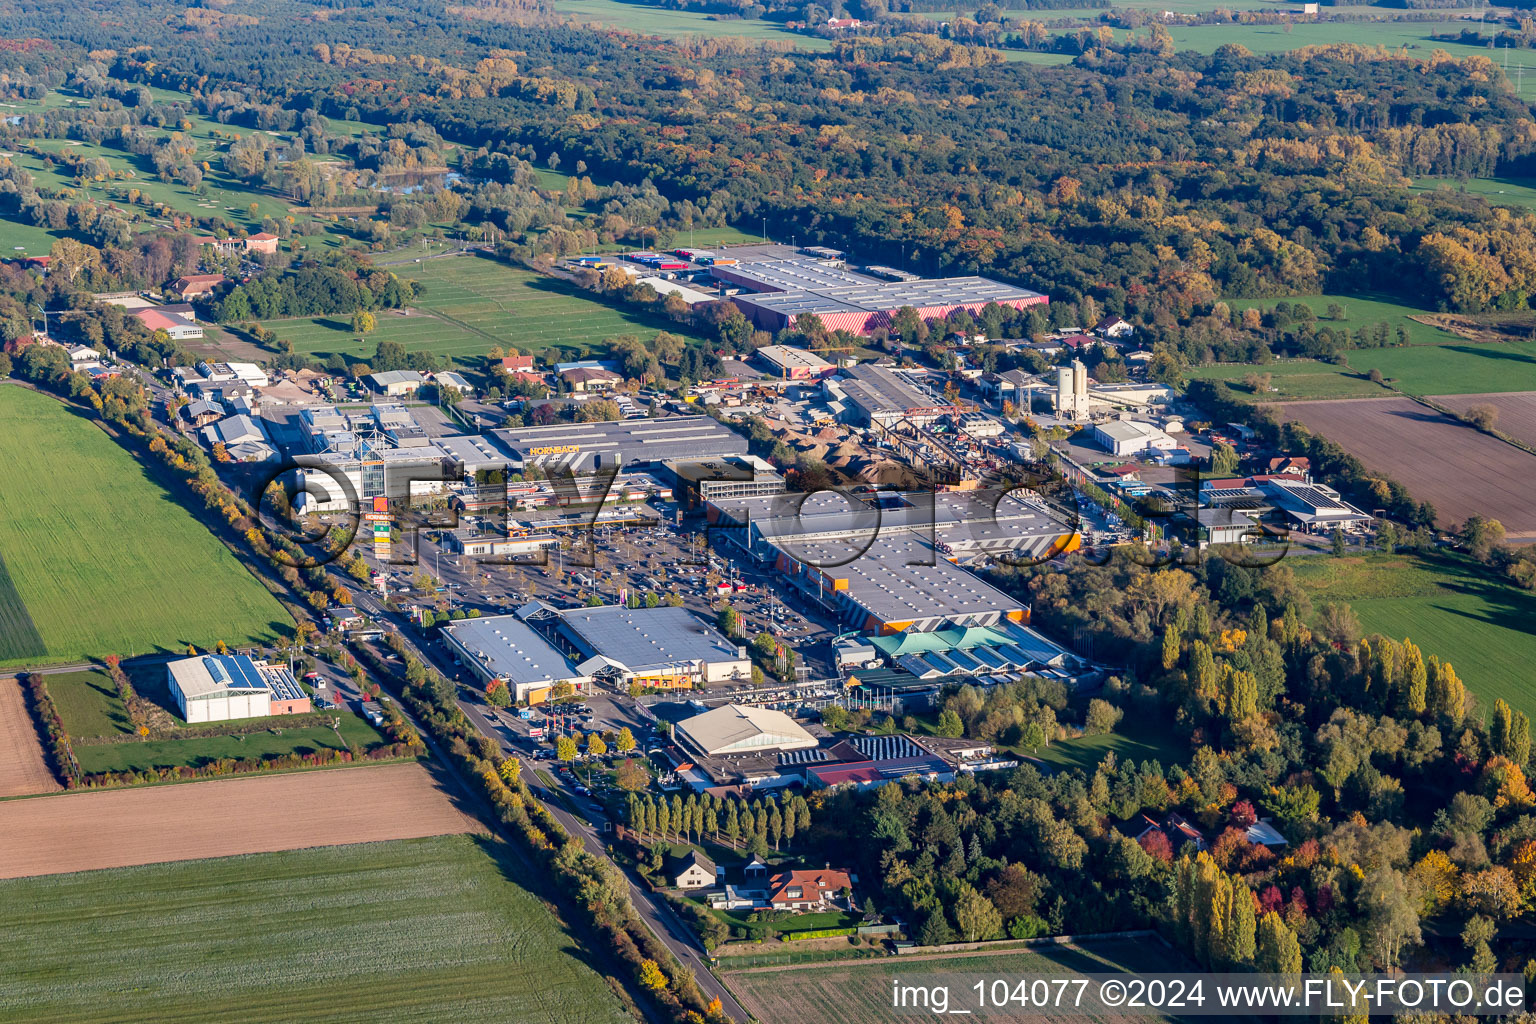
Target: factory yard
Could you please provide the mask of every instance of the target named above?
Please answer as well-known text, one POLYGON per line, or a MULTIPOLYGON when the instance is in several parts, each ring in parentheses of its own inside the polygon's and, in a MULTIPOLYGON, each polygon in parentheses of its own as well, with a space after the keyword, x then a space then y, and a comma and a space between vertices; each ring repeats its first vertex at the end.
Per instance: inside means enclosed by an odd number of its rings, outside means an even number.
POLYGON ((14 677, 0 677, 0 798, 56 792, 61 788, 46 763, 32 719, 26 705, 22 686, 14 677))
POLYGON ((1536 474, 1536 457, 1404 397, 1287 403, 1280 406, 1284 419, 1301 423, 1313 432, 1336 441, 1368 467, 1400 481, 1417 500, 1433 504, 1441 527, 1453 526, 1477 513, 1502 522, 1512 541, 1536 541, 1536 510, 1530 503, 1530 482, 1536 474))
POLYGON ((1475 406, 1490 405, 1497 410, 1496 429, 1524 443, 1536 446, 1536 391, 1501 393, 1445 395, 1433 396, 1431 400, 1460 414, 1475 406))
POLYGON ((482 827, 458 809, 424 768, 413 763, 115 790, 72 793, 0 804, 0 879, 175 861, 477 831, 482 827))

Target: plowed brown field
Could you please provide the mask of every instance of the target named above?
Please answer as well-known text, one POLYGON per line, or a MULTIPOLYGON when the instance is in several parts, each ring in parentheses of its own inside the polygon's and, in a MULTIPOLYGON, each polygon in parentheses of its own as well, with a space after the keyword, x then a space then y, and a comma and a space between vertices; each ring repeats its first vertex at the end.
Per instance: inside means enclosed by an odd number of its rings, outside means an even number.
POLYGON ((1308 429, 1338 443, 1371 468, 1400 481, 1417 501, 1429 501, 1435 507, 1440 527, 1454 526, 1476 513, 1501 521, 1512 541, 1536 541, 1535 456, 1403 397, 1286 403, 1280 407, 1285 418, 1303 423, 1308 429))
POLYGON ((13 677, 0 677, 0 797, 52 793, 62 788, 48 767, 30 714, 27 708, 21 683, 13 677))
POLYGON ((1536 446, 1536 391, 1500 393, 1434 396, 1432 400, 1461 414, 1475 405, 1492 405, 1498 412, 1495 428, 1527 444, 1536 446))
POLYGON ((483 827, 460 810, 421 765, 396 764, 117 790, 91 791, 0 803, 0 877, 9 878, 192 859, 478 831, 483 827))

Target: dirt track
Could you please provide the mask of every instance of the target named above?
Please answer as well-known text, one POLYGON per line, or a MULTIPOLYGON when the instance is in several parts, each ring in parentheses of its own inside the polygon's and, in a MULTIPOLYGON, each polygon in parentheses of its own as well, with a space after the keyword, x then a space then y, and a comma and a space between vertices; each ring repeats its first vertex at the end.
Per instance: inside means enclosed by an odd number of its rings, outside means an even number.
POLYGON ((392 764, 119 790, 91 791, 0 803, 0 879, 141 864, 478 831, 483 827, 459 810, 426 770, 416 764, 392 764))
MULTIPOLYGON (((53 793, 62 788, 47 766, 32 718, 27 708, 21 683, 13 677, 0 677, 0 797, 53 793)), ((5 819, 0 811, 0 822, 5 819)))
POLYGON ((1281 408, 1286 419, 1300 421, 1309 429, 1340 444, 1371 469, 1398 480, 1417 501, 1428 501, 1435 507, 1441 527, 1454 527, 1474 513, 1500 520, 1512 541, 1536 541, 1536 508, 1530 500, 1536 471, 1536 457, 1406 398, 1375 398, 1285 403, 1281 408))

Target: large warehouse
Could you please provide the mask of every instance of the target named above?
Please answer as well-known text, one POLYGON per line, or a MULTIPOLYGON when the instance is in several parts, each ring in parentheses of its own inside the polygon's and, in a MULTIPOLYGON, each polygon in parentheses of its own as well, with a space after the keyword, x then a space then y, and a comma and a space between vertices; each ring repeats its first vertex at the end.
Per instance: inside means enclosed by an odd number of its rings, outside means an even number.
POLYGON ((515 614, 454 621, 440 630, 448 645, 483 684, 499 679, 505 683, 517 703, 539 703, 547 699, 555 687, 568 683, 576 691, 584 690, 590 681, 552 644, 515 614))
POLYGON ((580 476, 615 467, 659 463, 676 459, 695 459, 747 454, 748 440, 707 415, 622 420, 613 422, 573 423, 492 431, 491 436, 510 456, 514 471, 533 464, 546 471, 565 470, 580 476))
POLYGON ((701 756, 710 757, 805 749, 817 747, 817 740, 781 711, 766 708, 728 704, 678 722, 675 728, 675 738, 701 756))
POLYGON ((169 693, 183 719, 190 724, 305 713, 311 710, 310 699, 286 665, 273 665, 242 655, 202 655, 175 660, 167 663, 167 680, 169 693))
POLYGON ((558 612, 557 632, 585 658, 577 666, 580 671, 622 684, 661 689, 683 688, 749 679, 752 667, 744 649, 728 642, 713 626, 685 608, 665 606, 647 609, 631 609, 620 606, 574 608, 558 612))
POLYGON ((922 318, 944 318, 959 308, 975 314, 991 302, 1019 309, 1049 301, 1042 293, 976 276, 938 279, 886 280, 845 269, 841 260, 818 259, 783 245, 755 245, 730 248, 735 265, 710 267, 712 276, 728 286, 735 285, 749 292, 733 296, 733 300, 760 329, 775 331, 791 327, 796 316, 807 312, 819 316, 827 330, 844 330, 865 335, 884 325, 903 307, 914 307, 922 318))

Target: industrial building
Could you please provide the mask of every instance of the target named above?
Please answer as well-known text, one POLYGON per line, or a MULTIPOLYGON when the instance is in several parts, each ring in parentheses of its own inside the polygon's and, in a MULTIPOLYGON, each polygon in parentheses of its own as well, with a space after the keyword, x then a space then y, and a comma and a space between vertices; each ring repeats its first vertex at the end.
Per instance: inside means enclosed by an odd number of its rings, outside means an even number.
POLYGON ((664 464, 675 480, 675 492, 688 508, 697 508, 711 501, 731 498, 771 496, 784 493, 786 488, 784 477, 769 463, 755 455, 715 459, 672 460, 664 464))
POLYGON ((1022 622, 1028 618, 1028 606, 947 559, 938 548, 907 531, 852 543, 836 540, 797 543, 798 558, 783 552, 775 564, 788 581, 853 627, 871 633, 887 634, 908 629, 923 631, 950 625, 990 625, 1005 619, 1022 622))
POLYGON ((181 717, 190 724, 308 713, 311 709, 310 698, 286 665, 273 665, 242 655, 210 655, 181 658, 166 664, 168 691, 181 717))
POLYGON ((876 364, 858 364, 844 371, 849 375, 836 381, 843 399, 850 404, 856 414, 854 418, 861 425, 888 427, 904 421, 916 426, 927 426, 958 410, 940 397, 920 390, 894 369, 876 364))
POLYGON ((844 496, 787 494, 774 497, 726 499, 710 503, 711 532, 747 551, 758 562, 771 562, 795 587, 856 629, 879 634, 1027 620, 1027 606, 956 563, 999 556, 1031 561, 1074 550, 1081 542, 1064 515, 1033 494, 990 490, 885 494, 858 499, 852 507, 844 496))
POLYGON ((1111 453, 1118 456, 1128 456, 1151 450, 1160 451, 1170 451, 1178 447, 1178 442, 1162 430, 1150 424, 1123 418, 1096 424, 1090 429, 1094 439, 1111 453))
POLYGON ((368 375, 366 379, 370 387, 378 393, 393 397, 406 397, 414 395, 425 382, 425 378, 418 372, 406 370, 392 370, 378 372, 368 375))
POLYGON ((1086 367, 1080 360, 1074 359, 1070 366, 1059 367, 1056 403, 1056 414, 1059 418, 1068 419, 1086 418, 1091 410, 1088 396, 1086 367))
POLYGON ((935 545, 943 560, 966 561, 984 557, 1038 558, 1054 551, 1073 551, 1078 543, 1067 516, 1028 491, 988 488, 958 491, 885 493, 853 499, 833 494, 806 495, 794 493, 768 497, 714 500, 708 507, 712 533, 746 550, 759 564, 773 563, 782 552, 796 558, 805 543, 841 541, 857 545, 878 537, 909 533, 935 545))
POLYGON ((837 760, 822 764, 812 764, 803 769, 807 788, 817 789, 849 787, 865 790, 908 777, 943 783, 955 781, 956 765, 921 746, 908 736, 857 736, 839 743, 828 753, 837 760))
POLYGON ((728 642, 713 626, 685 608, 665 606, 633 609, 620 606, 587 607, 559 610, 536 601, 517 612, 529 622, 546 622, 576 651, 578 671, 616 686, 667 689, 684 688, 750 679, 751 665, 744 648, 728 642))
POLYGON ((709 458, 747 454, 748 440, 709 416, 676 416, 607 422, 575 423, 491 431, 489 436, 509 455, 514 472, 535 465, 545 472, 568 472, 580 476, 615 467, 663 463, 671 460, 709 458))
POLYGON ((555 687, 567 684, 575 691, 583 691, 591 681, 560 651, 527 623, 514 614, 474 619, 465 619, 445 625, 440 631, 445 641, 464 665, 485 685, 498 679, 505 683, 516 703, 539 703, 549 698, 555 687))
POLYGON ((767 345, 756 350, 755 358, 776 376, 785 380, 800 380, 821 376, 835 369, 834 365, 815 353, 798 347, 782 345, 767 345))
POLYGON ((783 712, 767 708, 728 704, 678 722, 673 734, 677 741, 701 756, 712 757, 816 748, 818 741, 783 712))
POLYGON ((1049 301, 1040 293, 981 277, 891 280, 847 270, 842 257, 811 256, 787 246, 768 244, 734 247, 729 251, 736 264, 723 267, 717 260, 709 272, 724 285, 746 290, 732 299, 755 325, 769 332, 789 328, 797 316, 807 313, 817 315, 828 330, 845 330, 862 336, 888 324, 899 309, 912 306, 923 319, 944 318, 959 308, 975 314, 991 302, 1020 309, 1049 301))
MULTIPOLYGON (((1196 519, 1202 528, 1233 524, 1236 518, 1213 514, 1224 511, 1244 514, 1249 520, 1272 524, 1282 529, 1298 529, 1309 534, 1327 534, 1337 530, 1355 532, 1370 525, 1375 519, 1346 501, 1337 491, 1302 474, 1285 473, 1253 476, 1247 478, 1202 480, 1198 500, 1202 508, 1196 519)), ((1214 529, 1210 541, 1217 542, 1214 529)), ((1253 537, 1258 531, 1250 530, 1248 536, 1253 537)))

